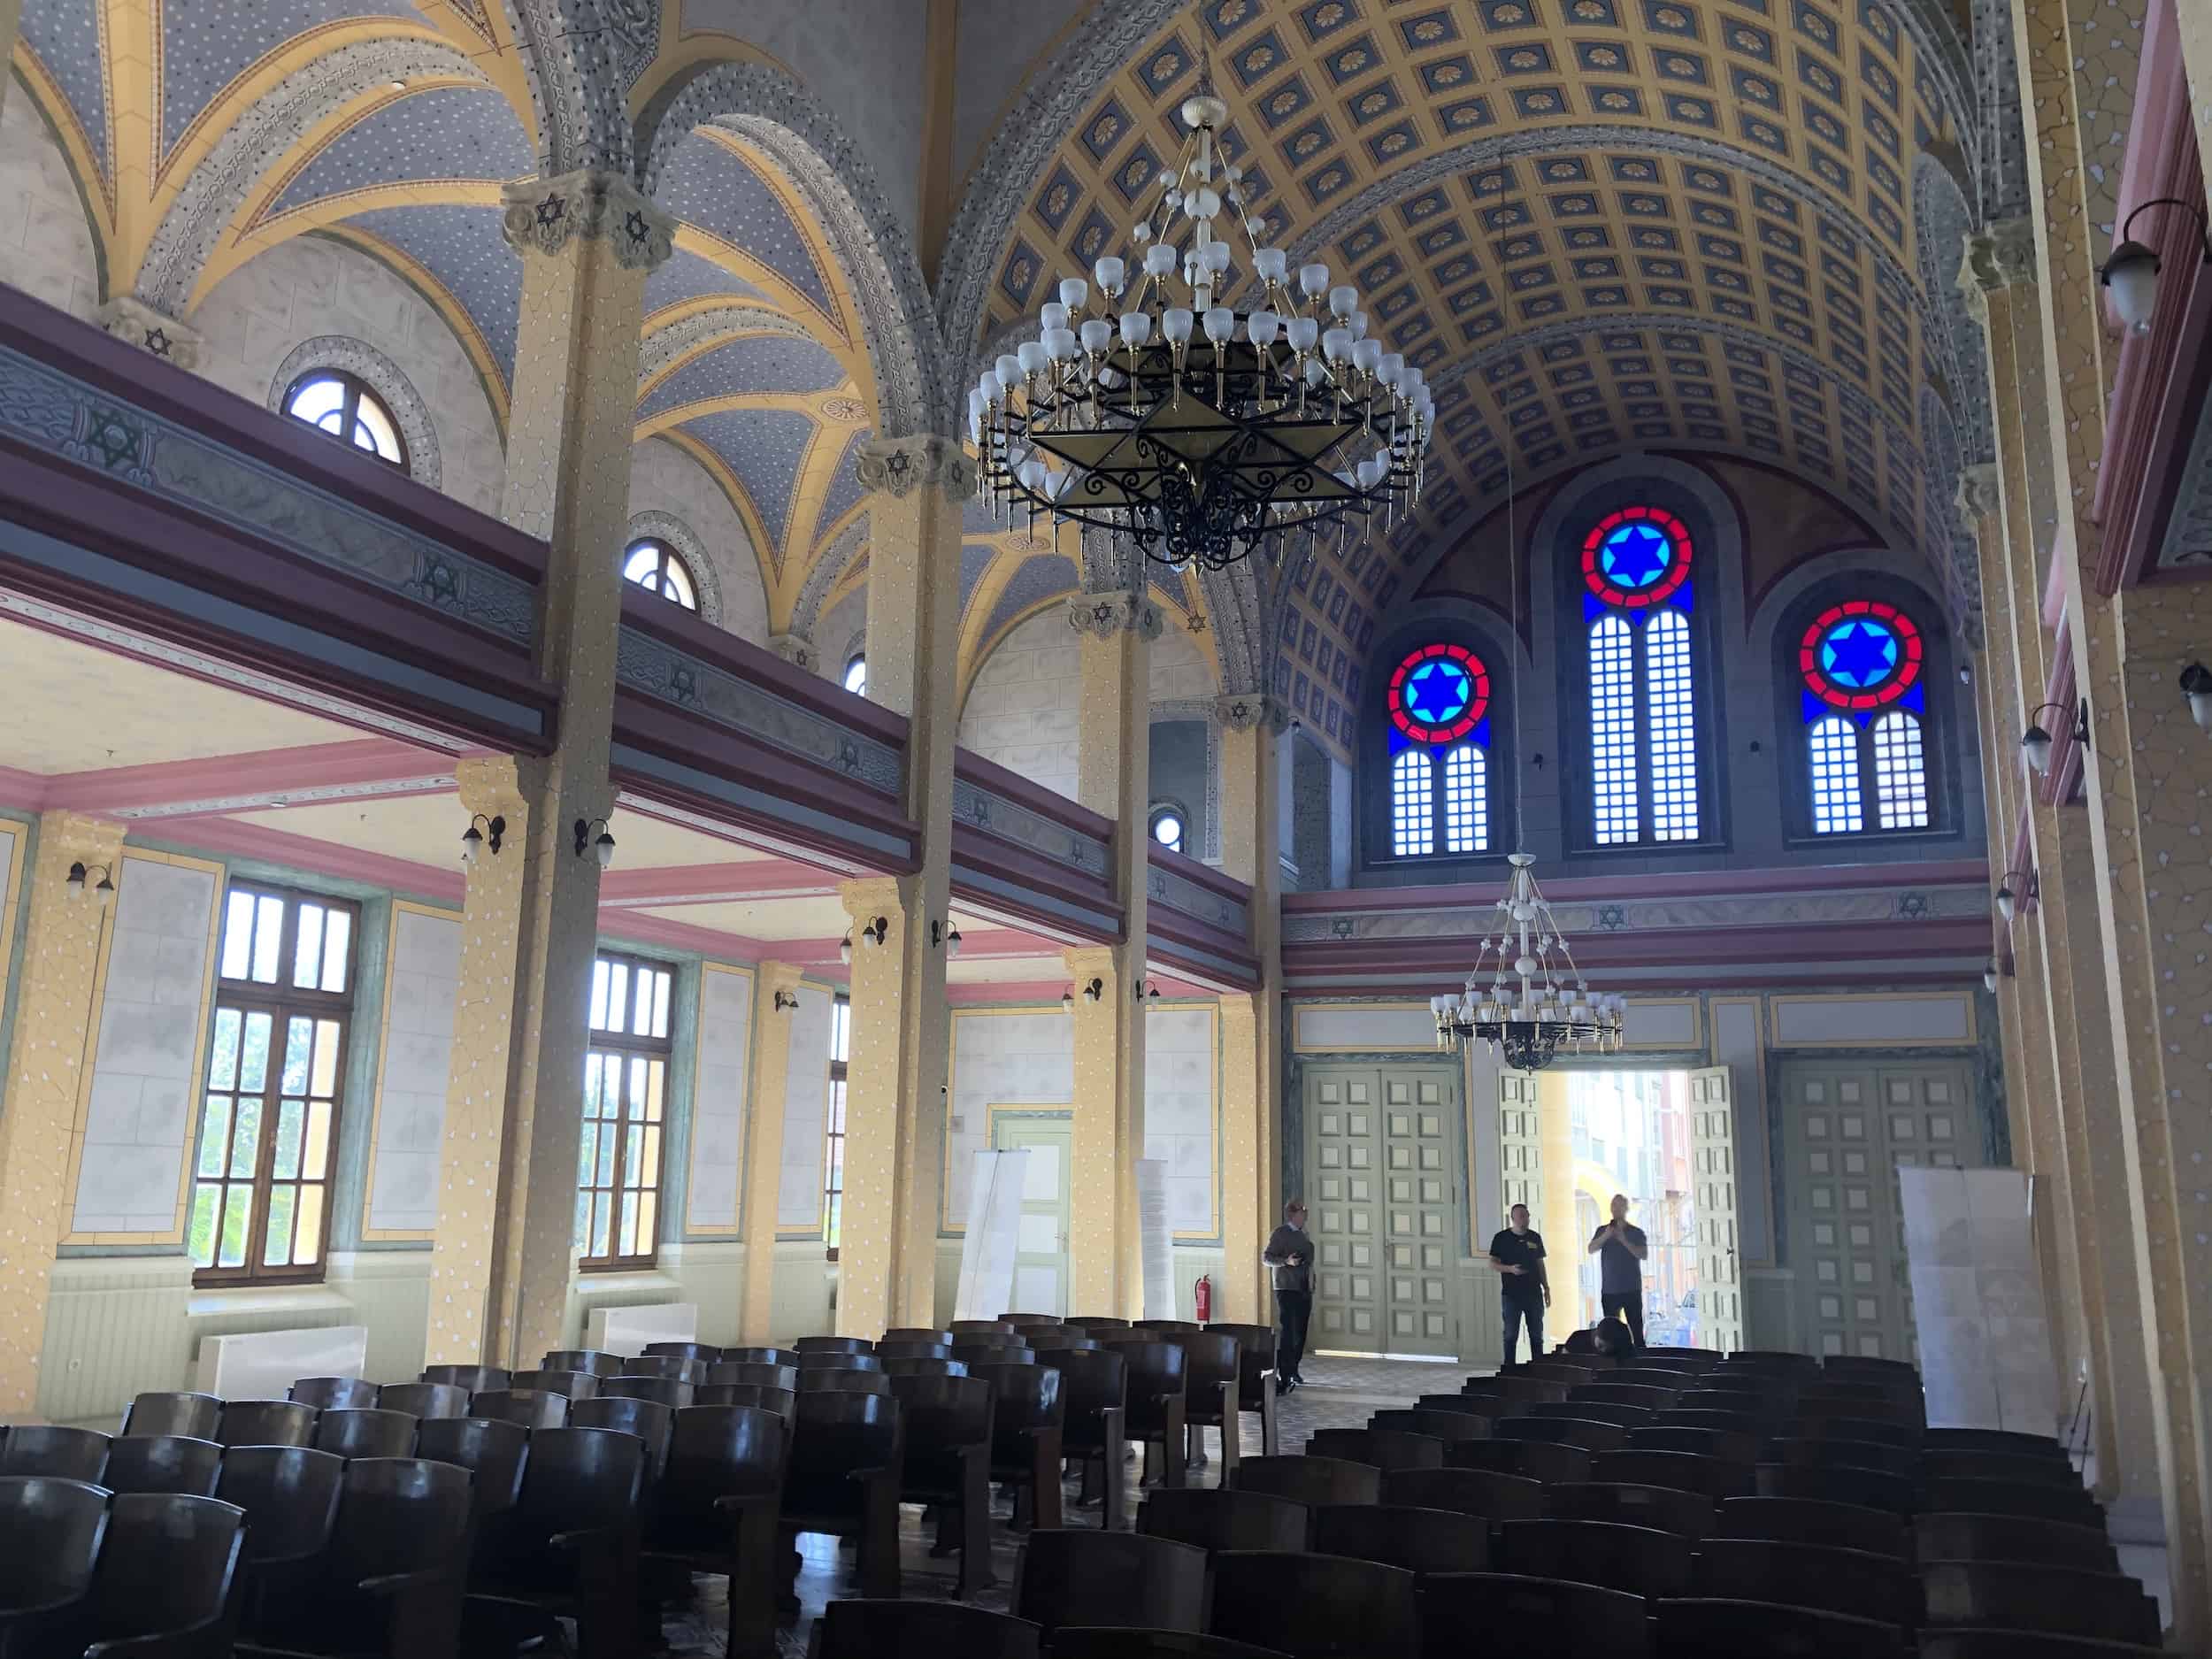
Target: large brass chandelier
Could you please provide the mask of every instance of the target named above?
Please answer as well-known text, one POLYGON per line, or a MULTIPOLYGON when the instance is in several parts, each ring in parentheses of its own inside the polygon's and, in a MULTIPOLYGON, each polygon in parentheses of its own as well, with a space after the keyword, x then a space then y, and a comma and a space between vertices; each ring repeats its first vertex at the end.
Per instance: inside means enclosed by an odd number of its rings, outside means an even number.
POLYGON ((1222 569, 1285 534, 1382 516, 1386 526, 1417 502, 1435 411, 1423 373, 1371 335, 1356 286, 1334 283, 1325 263, 1290 267, 1285 249, 1261 245, 1247 212, 1241 167, 1223 158, 1216 135, 1229 116, 1202 65, 1198 90, 1180 106, 1188 135, 1176 165, 1162 169, 1131 233, 1138 268, 1117 256, 1098 258, 1089 279, 1064 279, 1041 313, 1041 334, 995 360, 968 396, 969 431, 979 458, 985 495, 1010 525, 1023 513, 1124 534, 1165 565, 1222 569), (1215 228, 1226 214, 1240 227, 1253 280, 1238 308, 1218 302, 1236 278, 1231 245, 1215 228))
POLYGON ((1549 1064, 1562 1050, 1597 1055, 1620 1050, 1624 1000, 1620 995, 1590 993, 1532 873, 1533 856, 1517 851, 1508 857, 1511 871, 1494 933, 1483 937, 1463 995, 1432 998, 1439 1048, 1463 1051, 1470 1041, 1487 1041, 1513 1069, 1532 1072, 1549 1064), (1494 976, 1486 987, 1481 983, 1486 965, 1494 976))

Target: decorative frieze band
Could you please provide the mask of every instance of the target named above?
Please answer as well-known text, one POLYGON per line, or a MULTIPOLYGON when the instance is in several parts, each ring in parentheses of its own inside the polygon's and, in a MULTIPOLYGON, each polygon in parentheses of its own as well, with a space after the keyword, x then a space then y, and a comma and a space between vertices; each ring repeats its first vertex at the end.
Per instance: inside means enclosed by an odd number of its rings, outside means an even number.
POLYGON ((1102 877, 1107 870, 1108 850, 1105 842, 964 779, 955 778, 951 814, 953 823, 970 826, 1001 838, 1040 856, 1094 877, 1102 877))
POLYGON ((1189 917, 1207 926, 1243 937, 1248 933, 1248 907, 1169 869, 1155 865, 1148 869, 1147 890, 1149 902, 1189 917))

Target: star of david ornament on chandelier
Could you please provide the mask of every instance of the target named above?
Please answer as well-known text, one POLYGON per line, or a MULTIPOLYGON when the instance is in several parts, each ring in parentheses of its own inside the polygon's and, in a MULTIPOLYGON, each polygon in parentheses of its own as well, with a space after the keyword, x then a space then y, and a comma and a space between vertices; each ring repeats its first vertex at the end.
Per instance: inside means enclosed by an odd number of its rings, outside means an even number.
POLYGON ((1222 156, 1217 134, 1229 115, 1202 59, 1198 88, 1179 109, 1188 134, 1177 164, 1163 169, 1130 236, 1140 258, 1099 257, 1089 279, 1068 278, 1041 311, 1040 336, 998 357, 968 395, 969 432, 980 460, 983 490, 1010 526, 1017 512, 1125 534, 1167 565, 1224 569, 1284 534, 1381 516, 1386 526, 1417 501, 1435 411, 1422 371, 1370 336, 1356 287, 1334 284, 1325 263, 1290 268, 1285 249, 1262 245, 1246 210, 1242 168, 1222 156), (1236 278, 1232 245, 1215 232, 1225 213, 1240 228, 1253 280, 1239 307, 1218 303, 1236 278))
POLYGON ((1560 1052, 1598 1054, 1617 1052, 1622 1048, 1624 999, 1617 994, 1591 993, 1533 876, 1533 855, 1517 851, 1508 857, 1511 870, 1505 894, 1497 902, 1498 924, 1495 933, 1483 938, 1463 994, 1432 998, 1438 1047, 1461 1052, 1472 1041, 1488 1042, 1516 1070, 1532 1072, 1549 1064, 1560 1052))

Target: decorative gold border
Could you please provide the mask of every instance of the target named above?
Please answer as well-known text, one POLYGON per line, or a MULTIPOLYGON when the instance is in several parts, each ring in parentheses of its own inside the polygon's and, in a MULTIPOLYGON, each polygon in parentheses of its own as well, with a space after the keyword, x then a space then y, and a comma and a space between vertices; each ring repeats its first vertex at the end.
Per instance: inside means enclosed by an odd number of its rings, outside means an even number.
POLYGON ((1300 1036, 1303 1015, 1309 1011, 1400 1011, 1411 1010, 1427 1013, 1429 1005, 1425 1002, 1409 1000, 1379 1000, 1369 1002, 1290 1002, 1292 1053, 1302 1055, 1339 1055, 1379 1052, 1402 1052, 1395 1049, 1379 1049, 1371 1045, 1351 1047, 1306 1044, 1300 1036))
POLYGON ((752 967, 703 961, 695 1029, 695 1046, 689 1103, 689 1140, 687 1160, 686 1214, 681 1219, 680 1236, 685 1239, 742 1238, 744 1218, 745 1156, 749 1145, 752 1116, 756 1104, 753 1093, 757 1017, 757 974, 752 967), (743 1102, 740 1125, 738 1178, 734 1224, 728 1225, 693 1225, 688 1216, 699 1143, 698 1112, 703 1070, 706 975, 713 972, 742 979, 749 983, 742 1088, 743 1102))
POLYGON ((376 1063, 372 1081, 370 1126, 365 1149, 363 1190, 359 1238, 365 1242, 433 1241, 435 1230, 373 1229, 367 1220, 373 1212, 380 1118, 381 1089, 390 1031, 389 1010, 398 938, 397 917, 406 912, 462 924, 464 912, 396 898, 391 901, 391 922, 388 928, 384 981, 379 1017, 376 1063))
POLYGON ((116 922, 122 900, 119 895, 103 919, 99 956, 86 1035, 86 1059, 80 1066, 80 1083, 64 1187, 73 1226, 58 1240, 61 1245, 181 1243, 203 1114, 200 1106, 211 1025, 211 1011, 219 974, 219 936, 227 889, 227 867, 220 862, 183 855, 126 847, 119 855, 118 887, 123 887, 127 876, 121 866, 134 859, 204 872, 215 878, 197 1032, 190 1079, 186 1136, 180 1150, 178 1193, 173 1225, 163 1233, 76 1232, 73 1227, 99 1032, 104 1013, 104 996, 116 922))
POLYGON ((1762 1025, 1762 1037, 1775 1049, 1865 1049, 1870 1048, 1957 1048, 1975 1047, 1978 1041, 1975 1001, 1970 993, 1961 990, 1813 994, 1771 996, 1765 999, 1768 1011, 1762 1025), (1855 1036, 1847 1038, 1782 1040, 1779 1029, 1778 1010, 1789 1004, 1832 1004, 1860 1002, 1963 1003, 1966 1027, 1962 1036, 1937 1038, 1855 1036))

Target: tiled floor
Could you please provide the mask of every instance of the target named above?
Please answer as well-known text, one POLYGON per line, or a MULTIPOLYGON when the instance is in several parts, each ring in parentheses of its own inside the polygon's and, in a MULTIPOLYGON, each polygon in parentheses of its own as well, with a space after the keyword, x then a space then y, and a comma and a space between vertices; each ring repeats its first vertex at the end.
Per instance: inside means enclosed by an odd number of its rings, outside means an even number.
MULTIPOLYGON (((1466 1373, 1460 1365, 1310 1357, 1304 1366, 1310 1386, 1295 1391, 1278 1407, 1280 1450, 1296 1453, 1314 1430, 1325 1427, 1361 1427, 1377 1409, 1409 1405, 1422 1393, 1455 1392, 1466 1373)), ((780 1632, 781 1654, 797 1659, 805 1654, 810 1629, 826 1601, 852 1594, 853 1555, 826 1536, 802 1537, 801 1614, 780 1632)), ((696 1604, 672 1613, 664 1627, 672 1654, 720 1657, 725 1650, 726 1617, 722 1580, 702 1578, 696 1604)), ((902 1511, 902 1594, 908 1597, 950 1599, 956 1591, 957 1559, 932 1559, 919 1509, 910 1506, 902 1511)), ((979 1604, 1002 1611, 1007 1607, 1021 1548, 1018 1536, 1004 1530, 1007 1509, 1001 1503, 995 1519, 993 1563, 1000 1586, 979 1597, 979 1604)), ((1067 1488, 1067 1524, 1077 1526, 1099 1525, 1099 1510, 1075 1507, 1073 1482, 1067 1488)), ((1244 1455, 1257 1455, 1261 1448, 1257 1420, 1248 1417, 1240 1444, 1244 1455)), ((1191 1472, 1194 1485, 1218 1485, 1218 1455, 1191 1472)), ((1133 1517, 1136 1510, 1138 1465, 1133 1460, 1127 1470, 1133 1517)))

